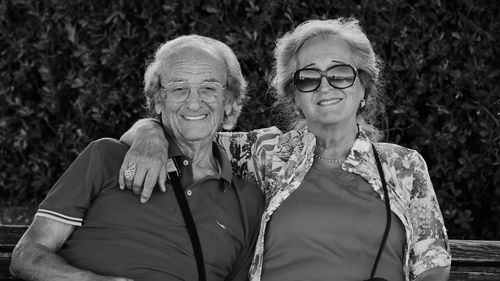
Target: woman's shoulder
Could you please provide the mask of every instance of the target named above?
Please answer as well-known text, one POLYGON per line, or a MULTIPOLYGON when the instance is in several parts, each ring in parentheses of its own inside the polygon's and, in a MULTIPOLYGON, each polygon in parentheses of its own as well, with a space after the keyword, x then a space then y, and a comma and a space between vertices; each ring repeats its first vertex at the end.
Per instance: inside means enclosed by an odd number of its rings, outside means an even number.
POLYGON ((375 147, 382 158, 389 162, 393 163, 401 161, 406 162, 411 161, 409 162, 425 163, 424 159, 417 150, 405 147, 397 144, 384 142, 378 142, 374 143, 375 147))
POLYGON ((381 153, 390 154, 396 154, 401 156, 414 155, 419 153, 414 149, 408 148, 394 143, 384 142, 375 142, 374 144, 377 150, 381 152, 381 153))
POLYGON ((271 139, 278 138, 283 135, 283 133, 280 129, 275 126, 270 127, 255 129, 249 132, 249 134, 255 136, 256 138, 264 140, 265 139, 271 139))

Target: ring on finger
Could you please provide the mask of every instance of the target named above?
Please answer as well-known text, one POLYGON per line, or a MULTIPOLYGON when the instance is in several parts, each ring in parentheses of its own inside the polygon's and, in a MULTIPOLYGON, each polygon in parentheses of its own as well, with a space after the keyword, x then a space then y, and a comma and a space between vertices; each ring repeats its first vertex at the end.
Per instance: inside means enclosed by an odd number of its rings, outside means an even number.
POLYGON ((128 169, 130 170, 134 170, 135 171, 136 166, 136 162, 132 160, 133 161, 129 161, 128 165, 128 169))
POLYGON ((135 171, 136 170, 126 169, 124 172, 124 174, 125 178, 130 179, 132 179, 134 177, 135 171))

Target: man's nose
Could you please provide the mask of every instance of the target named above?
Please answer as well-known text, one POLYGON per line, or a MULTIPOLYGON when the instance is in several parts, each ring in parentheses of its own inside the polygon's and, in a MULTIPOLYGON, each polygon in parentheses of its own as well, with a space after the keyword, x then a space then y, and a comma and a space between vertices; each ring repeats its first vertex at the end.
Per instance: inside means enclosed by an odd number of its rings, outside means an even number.
POLYGON ((186 97, 185 103, 187 104, 188 108, 194 110, 198 109, 201 105, 202 101, 199 94, 198 89, 195 89, 191 88, 190 93, 189 92, 187 99, 186 97))

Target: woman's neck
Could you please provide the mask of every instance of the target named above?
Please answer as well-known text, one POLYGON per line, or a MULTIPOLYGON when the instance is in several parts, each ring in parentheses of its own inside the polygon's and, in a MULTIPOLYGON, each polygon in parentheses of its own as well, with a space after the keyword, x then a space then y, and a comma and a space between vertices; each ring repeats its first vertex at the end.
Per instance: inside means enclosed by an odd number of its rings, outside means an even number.
POLYGON ((316 144, 315 155, 328 159, 344 160, 347 156, 355 140, 358 133, 358 128, 356 124, 351 124, 346 126, 337 125, 335 126, 331 125, 322 127, 309 127, 309 129, 316 137, 316 144))

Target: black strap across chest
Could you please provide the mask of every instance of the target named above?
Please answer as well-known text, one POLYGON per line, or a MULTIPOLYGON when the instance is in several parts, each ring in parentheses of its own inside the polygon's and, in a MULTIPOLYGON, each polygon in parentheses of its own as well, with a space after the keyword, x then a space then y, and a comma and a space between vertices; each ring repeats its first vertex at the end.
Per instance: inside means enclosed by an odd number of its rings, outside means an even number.
POLYGON ((176 164, 173 159, 168 159, 166 163, 166 168, 168 177, 170 180, 172 185, 186 225, 189 234, 193 249, 196 260, 198 275, 200 281, 206 281, 206 275, 204 262, 202 250, 200 241, 194 220, 191 213, 190 209, 181 184, 176 164))
POLYGON ((387 281, 383 278, 374 277, 376 273, 381 256, 387 240, 391 225, 391 215, 390 202, 387 185, 384 174, 381 162, 378 154, 373 143, 372 147, 379 175, 380 176, 383 190, 386 209, 386 225, 381 243, 370 275, 370 278, 364 281, 387 281))

